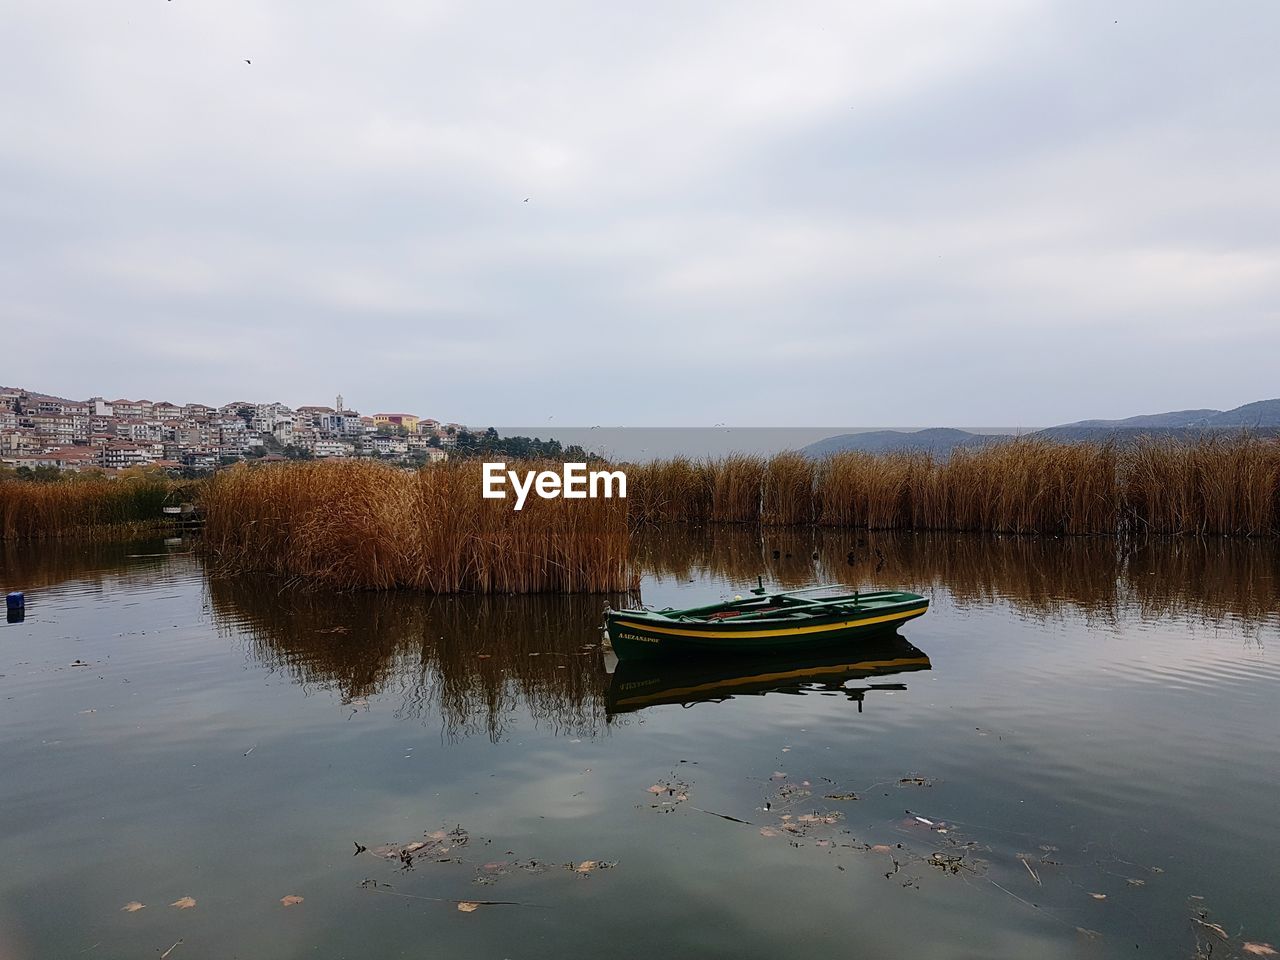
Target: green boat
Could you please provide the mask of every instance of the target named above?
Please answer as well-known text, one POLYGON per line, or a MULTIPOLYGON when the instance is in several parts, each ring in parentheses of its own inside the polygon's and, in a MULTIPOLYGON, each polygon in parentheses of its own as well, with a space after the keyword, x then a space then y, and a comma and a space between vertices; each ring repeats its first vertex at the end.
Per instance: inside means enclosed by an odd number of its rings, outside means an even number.
POLYGON ((819 590, 844 589, 830 585, 768 595, 762 587, 752 591, 754 596, 695 608, 654 610, 640 609, 609 610, 606 615, 607 639, 619 660, 660 656, 689 656, 763 654, 839 645, 864 636, 889 632, 927 611, 929 601, 921 595, 893 590, 806 598, 801 595, 819 590))
POLYGON ((663 658, 618 660, 612 671, 605 699, 608 717, 666 704, 689 705, 706 702, 721 703, 738 697, 814 692, 837 693, 856 703, 860 713, 866 694, 878 691, 901 691, 907 689, 903 682, 871 682, 858 686, 850 681, 870 681, 910 672, 930 670, 929 657, 895 633, 859 642, 854 650, 829 649, 792 654, 683 659, 663 658))

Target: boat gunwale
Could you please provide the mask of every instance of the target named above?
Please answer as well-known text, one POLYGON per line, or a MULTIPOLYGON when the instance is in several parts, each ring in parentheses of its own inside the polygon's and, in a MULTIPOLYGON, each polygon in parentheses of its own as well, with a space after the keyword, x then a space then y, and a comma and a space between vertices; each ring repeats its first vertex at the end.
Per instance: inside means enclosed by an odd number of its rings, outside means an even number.
POLYGON ((745 629, 752 629, 801 625, 816 625, 829 620, 857 619, 929 605, 929 599, 921 595, 902 591, 880 591, 875 594, 849 594, 847 604, 837 603, 845 597, 832 597, 830 605, 816 609, 812 607, 798 607, 785 616, 773 617, 755 617, 739 620, 729 617, 714 620, 686 617, 690 611, 711 611, 732 606, 732 601, 722 605, 680 610, 657 611, 640 609, 609 610, 607 617, 611 621, 621 617, 640 621, 636 626, 643 628, 646 621, 656 625, 677 625, 687 627, 703 627, 717 630, 739 626, 745 629), (884 603, 864 603, 866 596, 898 596, 904 599, 884 603))

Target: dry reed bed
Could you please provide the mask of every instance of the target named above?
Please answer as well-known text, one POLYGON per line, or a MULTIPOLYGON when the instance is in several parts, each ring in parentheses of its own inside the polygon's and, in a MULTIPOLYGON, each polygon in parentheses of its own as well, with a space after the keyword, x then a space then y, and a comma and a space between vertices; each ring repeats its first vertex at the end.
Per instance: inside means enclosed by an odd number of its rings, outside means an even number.
POLYGON ((960 448, 945 460, 922 453, 839 453, 816 462, 793 452, 767 458, 744 455, 701 461, 678 458, 630 467, 629 510, 633 521, 723 521, 902 529, 1057 534, 1098 534, 1139 533, 1264 536, 1280 534, 1280 443, 1270 439, 1242 436, 1191 441, 1148 439, 1131 446, 1057 443, 1032 439, 1013 440, 975 449, 960 448))
MULTIPOLYGON (((220 473, 208 483, 201 501, 206 514, 205 547, 216 575, 254 572, 307 579, 339 588, 413 588, 435 593, 609 592, 632 587, 627 563, 628 533, 625 501, 615 499, 551 500, 530 497, 520 512, 512 509, 513 500, 483 500, 481 466, 474 462, 451 463, 410 471, 368 461, 239 466, 220 473)), ((557 469, 560 464, 521 463, 523 469, 557 469)))
POLYGON ((0 540, 39 539, 78 537, 90 538, 139 534, 158 525, 163 520, 162 507, 169 503, 176 503, 191 494, 191 485, 149 477, 92 478, 84 477, 49 482, 0 480, 0 540))

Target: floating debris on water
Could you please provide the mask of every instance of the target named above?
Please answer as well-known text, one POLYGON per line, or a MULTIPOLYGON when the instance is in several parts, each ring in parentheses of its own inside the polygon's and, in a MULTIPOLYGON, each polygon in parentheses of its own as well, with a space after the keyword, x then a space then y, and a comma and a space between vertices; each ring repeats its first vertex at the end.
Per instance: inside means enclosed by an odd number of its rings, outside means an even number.
POLYGON ((392 861, 398 860, 404 869, 411 869, 418 860, 427 860, 433 862, 447 862, 458 858, 445 856, 456 848, 465 847, 470 841, 470 834, 460 824, 449 831, 437 830, 423 835, 425 839, 404 844, 388 843, 367 847, 355 841, 357 849, 354 856, 366 851, 382 859, 392 861))
POLYGON ((680 804, 688 800, 690 792, 690 785, 672 773, 667 778, 659 780, 647 788, 647 792, 661 799, 657 802, 650 804, 651 808, 659 809, 663 812, 671 812, 680 804))
POLYGON ((917 776, 909 776, 898 779, 898 786, 921 786, 932 787, 935 783, 934 779, 917 776))

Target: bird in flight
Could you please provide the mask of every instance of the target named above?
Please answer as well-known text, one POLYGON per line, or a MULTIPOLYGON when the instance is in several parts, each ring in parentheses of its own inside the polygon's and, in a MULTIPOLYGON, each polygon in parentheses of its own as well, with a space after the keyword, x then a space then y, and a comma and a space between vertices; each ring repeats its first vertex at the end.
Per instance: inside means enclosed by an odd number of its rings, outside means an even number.
POLYGON ((251 65, 251 60, 247 59, 246 59, 243 61, 247 64, 251 65))
POLYGON ((526 198, 521 202, 528 203, 530 199, 530 198, 526 198))

